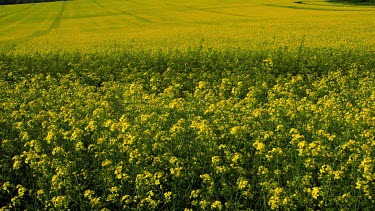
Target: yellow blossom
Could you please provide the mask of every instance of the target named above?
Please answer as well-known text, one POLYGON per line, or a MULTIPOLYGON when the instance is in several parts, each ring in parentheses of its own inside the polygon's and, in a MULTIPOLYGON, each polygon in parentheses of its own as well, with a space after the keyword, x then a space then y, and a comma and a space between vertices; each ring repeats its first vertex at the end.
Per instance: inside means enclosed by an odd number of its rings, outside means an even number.
POLYGON ((317 199, 320 195, 321 188, 319 187, 313 187, 311 191, 311 196, 315 199, 317 199))
POLYGON ((214 201, 211 205, 211 209, 216 209, 221 210, 223 206, 221 205, 223 204, 219 201, 214 201))

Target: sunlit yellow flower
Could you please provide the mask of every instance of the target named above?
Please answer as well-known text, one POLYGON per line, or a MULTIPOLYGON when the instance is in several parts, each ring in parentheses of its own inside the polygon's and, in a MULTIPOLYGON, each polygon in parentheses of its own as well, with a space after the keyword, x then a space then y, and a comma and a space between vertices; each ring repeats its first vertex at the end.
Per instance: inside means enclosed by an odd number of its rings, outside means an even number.
POLYGON ((261 142, 257 141, 256 140, 253 144, 254 148, 259 152, 257 153, 262 153, 265 149, 265 144, 261 142))
POLYGON ((170 172, 171 174, 176 176, 177 177, 181 176, 181 170, 184 168, 180 167, 175 167, 177 168, 170 168, 170 172))
POLYGON ((201 200, 199 203, 199 204, 202 209, 205 209, 208 205, 209 203, 205 200, 201 200))
POLYGON ((311 196, 315 199, 317 199, 320 195, 321 188, 319 187, 313 187, 311 191, 311 196))
POLYGON ((95 193, 95 191, 91 190, 86 190, 84 193, 84 197, 89 199, 93 198, 92 197, 95 193))
POLYGON ((248 185, 248 181, 246 179, 242 178, 238 179, 240 180, 237 180, 237 185, 240 190, 245 189, 248 185))
POLYGON ((170 202, 171 200, 172 191, 171 193, 170 191, 165 193, 164 192, 164 197, 166 201, 166 202, 170 202))
POLYGON ((211 205, 211 209, 216 209, 221 210, 223 206, 221 205, 223 204, 219 201, 214 201, 211 205))
POLYGON ((218 156, 213 156, 211 159, 213 165, 217 165, 220 161, 220 157, 218 156))
POLYGON ((200 178, 204 181, 202 182, 207 182, 211 181, 211 178, 209 174, 202 174, 204 175, 200 175, 200 178))
POLYGON ((235 153, 232 158, 232 161, 234 164, 238 162, 238 161, 241 157, 241 154, 237 153, 235 153))
POLYGON ((190 198, 198 198, 200 193, 201 193, 201 190, 192 190, 190 196, 190 198))
POLYGON ((107 159, 103 161, 101 165, 103 167, 113 164, 111 163, 113 162, 107 159))

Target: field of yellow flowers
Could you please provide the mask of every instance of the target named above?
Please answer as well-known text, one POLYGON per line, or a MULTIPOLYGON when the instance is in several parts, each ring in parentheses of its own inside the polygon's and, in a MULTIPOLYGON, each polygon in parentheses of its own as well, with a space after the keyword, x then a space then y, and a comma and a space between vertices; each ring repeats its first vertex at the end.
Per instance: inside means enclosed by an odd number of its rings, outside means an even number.
POLYGON ((352 52, 321 51, 289 52, 281 49, 271 55, 239 51, 228 53, 199 50, 194 52, 169 55, 127 54, 101 55, 60 54, 45 56, 1 56, 1 72, 0 91, 1 180, 0 203, 3 210, 21 209, 136 210, 175 210, 318 209, 374 209, 375 172, 373 156, 375 152, 375 100, 374 61, 372 57, 352 52), (362 64, 353 62, 365 59, 362 64))
POLYGON ((308 1, 297 4, 287 0, 223 1, 209 0, 205 3, 195 0, 189 2, 156 0, 148 3, 136 0, 122 1, 77 0, 48 3, 0 6, 0 203, 0 210, 300 210, 375 210, 375 72, 374 7, 357 6, 320 1, 308 1))
POLYGON ((75 0, 44 3, 0 6, 0 50, 20 54, 64 52, 79 52, 88 53, 121 51, 125 50, 154 52, 176 50, 183 51, 202 47, 220 50, 232 49, 261 50, 268 50, 286 46, 290 48, 295 48, 302 45, 313 48, 363 48, 374 51, 375 6, 353 5, 341 3, 335 3, 319 0, 297 3, 293 0, 233 0, 229 1, 217 0, 190 0, 186 2, 175 0, 155 0, 146 2, 141 0, 75 0))

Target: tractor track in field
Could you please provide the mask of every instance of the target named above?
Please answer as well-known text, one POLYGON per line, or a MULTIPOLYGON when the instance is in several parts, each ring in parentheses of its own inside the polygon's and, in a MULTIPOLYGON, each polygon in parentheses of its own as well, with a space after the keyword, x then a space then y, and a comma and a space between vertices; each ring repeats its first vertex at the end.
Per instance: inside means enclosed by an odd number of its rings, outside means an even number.
POLYGON ((185 8, 201 11, 208 12, 208 13, 212 13, 222 15, 232 16, 239 17, 254 17, 252 16, 246 15, 236 14, 234 13, 220 12, 205 8, 198 8, 185 6, 185 8))
MULTIPOLYGON (((118 14, 118 12, 124 15, 130 16, 140 21, 149 23, 153 23, 152 21, 146 18, 141 17, 136 14, 132 13, 130 13, 126 11, 119 9, 106 8, 106 7, 96 0, 92 0, 92 2, 96 4, 100 7, 107 10, 108 11, 116 11, 118 14)), ((127 2, 134 3, 134 4, 143 5, 143 4, 136 2, 128 0, 127 1, 127 2)))
POLYGON ((32 39, 43 36, 51 32, 51 30, 58 29, 60 25, 65 9, 66 1, 63 1, 60 9, 51 25, 46 29, 44 30, 40 30, 32 34, 31 35, 18 40, 16 41, 18 42, 11 42, 4 46, 5 49, 13 49, 17 46, 21 45, 26 42, 30 41, 32 39))
POLYGON ((96 1, 98 0, 93 0, 93 4, 94 3, 103 8, 105 7, 100 3, 96 1))
POLYGON ((60 26, 60 22, 61 24, 62 17, 64 13, 66 4, 66 1, 63 1, 60 9, 54 20, 48 29, 44 30, 41 30, 33 34, 25 40, 25 41, 38 37, 48 34, 51 30, 58 29, 60 26))
POLYGON ((0 18, 3 18, 16 13, 20 13, 25 11, 29 9, 35 5, 35 2, 34 4, 30 4, 29 6, 22 9, 18 10, 8 13, 0 15, 0 18))
MULTIPOLYGON (((231 13, 226 13, 215 11, 212 10, 221 9, 230 9, 228 8, 234 9, 238 8, 242 8, 245 6, 226 6, 208 7, 203 8, 191 7, 175 4, 167 3, 165 4, 169 6, 175 8, 179 7, 179 9, 175 9, 173 10, 174 12, 178 11, 179 12, 183 12, 193 10, 195 10, 212 13, 224 15, 242 16, 245 16, 243 15, 231 13)), ((249 7, 249 5, 248 5, 244 7, 249 7)), ((252 6, 255 4, 251 4, 252 6)), ((247 16, 245 17, 249 17, 251 16, 247 16)))
MULTIPOLYGON (((181 5, 168 3, 167 5, 174 7, 178 7, 183 8, 189 10, 193 10, 200 11, 208 13, 212 13, 213 14, 230 16, 237 17, 250 18, 255 16, 248 15, 236 14, 237 13, 223 12, 215 11, 215 9, 221 9, 232 8, 236 8, 239 6, 231 6, 213 7, 209 7, 203 8, 188 6, 181 5)), ((185 10, 180 10, 183 11, 185 10)))
POLYGON ((62 18, 63 15, 65 10, 66 2, 67 1, 63 1, 62 4, 62 5, 54 21, 50 27, 50 29, 55 29, 59 28, 62 18))
POLYGON ((143 22, 152 23, 154 22, 146 18, 144 18, 132 13, 130 13, 126 11, 118 9, 114 9, 114 10, 119 12, 125 15, 130 16, 138 20, 139 20, 143 22))
MULTIPOLYGON (((185 8, 185 9, 201 11, 214 14, 230 16, 239 17, 245 17, 247 18, 252 17, 254 16, 238 14, 225 12, 219 12, 211 9, 216 9, 218 8, 200 8, 188 6, 177 5, 173 4, 169 4, 167 5, 178 7, 185 8)), ((217 9, 223 8, 232 8, 230 7, 220 7, 220 8, 217 9)))

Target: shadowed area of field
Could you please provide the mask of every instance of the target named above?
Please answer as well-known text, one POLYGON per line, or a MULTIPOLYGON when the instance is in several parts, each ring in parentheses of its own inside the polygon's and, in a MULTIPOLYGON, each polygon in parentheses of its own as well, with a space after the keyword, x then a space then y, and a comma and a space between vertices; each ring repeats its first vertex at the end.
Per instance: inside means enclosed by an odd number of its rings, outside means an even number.
POLYGON ((20 4, 37 3, 49 2, 62 1, 67 1, 65 0, 0 0, 0 5, 5 5, 20 4))

